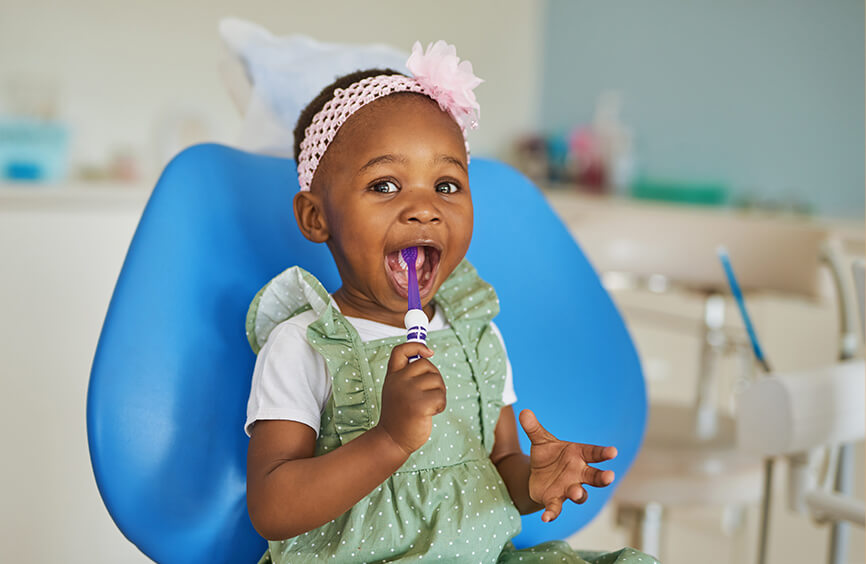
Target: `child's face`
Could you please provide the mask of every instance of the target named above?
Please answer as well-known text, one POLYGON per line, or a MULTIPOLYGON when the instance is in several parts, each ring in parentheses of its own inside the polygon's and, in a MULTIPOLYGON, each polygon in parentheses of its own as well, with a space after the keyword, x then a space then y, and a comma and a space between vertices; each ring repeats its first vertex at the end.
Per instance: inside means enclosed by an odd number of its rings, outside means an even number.
POLYGON ((417 272, 422 304, 426 305, 467 252, 473 229, 473 210, 467 175, 467 158, 462 133, 454 121, 428 98, 415 95, 393 95, 376 101, 359 110, 346 122, 329 148, 317 172, 311 195, 319 200, 328 235, 327 241, 342 278, 341 298, 351 298, 351 305, 369 317, 400 324, 407 307, 407 273, 399 266, 400 249, 418 245, 419 252, 417 272))

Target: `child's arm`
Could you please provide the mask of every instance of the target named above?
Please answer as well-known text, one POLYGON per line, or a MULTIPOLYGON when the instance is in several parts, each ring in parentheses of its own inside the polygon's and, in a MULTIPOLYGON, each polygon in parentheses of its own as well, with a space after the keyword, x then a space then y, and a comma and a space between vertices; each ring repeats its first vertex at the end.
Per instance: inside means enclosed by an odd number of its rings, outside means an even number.
POLYGON ((333 452, 314 457, 316 437, 313 429, 299 422, 266 420, 257 422, 252 428, 247 461, 247 498, 250 517, 255 528, 267 540, 282 540, 309 531, 341 515, 383 482, 406 461, 410 454, 426 442, 432 429, 432 416, 445 410, 445 386, 437 369, 427 360, 433 353, 420 343, 405 343, 393 349, 382 393, 382 411, 379 424, 333 452), (410 364, 408 358, 420 354, 423 358, 410 364))
POLYGON ((582 484, 598 487, 607 486, 613 482, 614 474, 612 470, 602 471, 587 465, 615 458, 616 447, 605 447, 560 441, 541 426, 530 410, 521 411, 521 424, 532 442, 530 457, 523 454, 518 441, 516 422, 511 406, 506 406, 501 411, 495 431, 495 443, 490 457, 500 474, 518 511, 523 515, 543 508, 542 521, 551 521, 559 515, 564 501, 569 499, 576 503, 584 503, 588 495, 582 484))
POLYGON ((247 499, 250 518, 257 531, 268 540, 280 540, 292 537, 324 524, 347 510, 380 484, 404 463, 407 457, 403 451, 382 429, 375 427, 344 446, 320 457, 313 457, 316 438, 315 431, 306 425, 292 421, 263 420, 253 425, 247 460, 247 499))

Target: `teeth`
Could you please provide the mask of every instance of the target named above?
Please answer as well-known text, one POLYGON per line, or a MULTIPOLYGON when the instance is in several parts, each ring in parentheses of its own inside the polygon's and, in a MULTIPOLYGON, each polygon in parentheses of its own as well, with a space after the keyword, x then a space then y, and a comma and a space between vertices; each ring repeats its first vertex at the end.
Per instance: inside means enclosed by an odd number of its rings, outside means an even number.
POLYGON ((408 265, 403 258, 402 253, 403 252, 398 252, 398 262, 402 269, 404 270, 408 270, 408 265))

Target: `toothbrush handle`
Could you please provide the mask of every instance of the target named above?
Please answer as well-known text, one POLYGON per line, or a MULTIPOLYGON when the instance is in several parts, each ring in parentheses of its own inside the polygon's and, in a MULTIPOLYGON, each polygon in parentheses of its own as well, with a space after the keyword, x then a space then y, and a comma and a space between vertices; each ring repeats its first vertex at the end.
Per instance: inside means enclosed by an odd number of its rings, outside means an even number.
MULTIPOLYGON (((418 309, 410 309, 407 313, 404 319, 404 323, 407 330, 407 342, 419 342, 426 345, 427 335, 428 319, 422 310, 418 309)), ((409 362, 413 362, 421 357, 419 354, 409 358, 409 362)))
POLYGON ((717 252, 721 262, 733 296, 737 304, 756 358, 767 373, 772 372, 765 358, 759 341, 746 306, 743 294, 733 270, 727 250, 721 249, 717 252))

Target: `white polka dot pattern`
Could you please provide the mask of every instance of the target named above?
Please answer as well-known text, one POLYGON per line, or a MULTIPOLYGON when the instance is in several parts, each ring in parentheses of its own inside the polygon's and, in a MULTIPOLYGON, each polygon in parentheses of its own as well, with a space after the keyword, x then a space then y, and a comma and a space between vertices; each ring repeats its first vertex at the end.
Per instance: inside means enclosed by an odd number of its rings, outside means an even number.
MULTIPOLYGON (((509 541, 520 531, 520 517, 499 474, 489 458, 492 434, 501 406, 505 375, 505 353, 498 338, 489 330, 491 314, 499 311, 494 291, 476 275, 474 268, 464 260, 436 294, 436 307, 442 307, 451 327, 428 334, 428 344, 436 353, 431 359, 443 376, 447 391, 447 410, 434 417, 430 439, 394 474, 344 514, 314 530, 283 541, 272 541, 262 563, 437 561, 458 562, 559 562, 604 564, 626 562, 654 563, 652 558, 637 552, 597 553, 598 559, 582 557, 561 540, 517 551, 509 541)), ((401 336, 362 343, 352 325, 330 306, 308 327, 308 341, 326 359, 334 390, 323 414, 315 455, 329 453, 375 425, 390 352, 395 345, 405 341, 401 336)), ((315 293, 328 295, 320 286, 315 293)))

